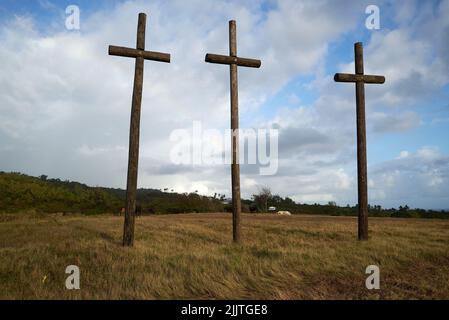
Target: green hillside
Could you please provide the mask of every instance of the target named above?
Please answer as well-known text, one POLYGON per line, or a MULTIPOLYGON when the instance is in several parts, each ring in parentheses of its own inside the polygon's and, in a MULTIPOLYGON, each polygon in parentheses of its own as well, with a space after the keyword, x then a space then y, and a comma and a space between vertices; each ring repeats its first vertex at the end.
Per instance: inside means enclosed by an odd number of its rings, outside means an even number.
MULTIPOLYGON (((58 179, 49 179, 45 176, 34 177, 18 173, 8 173, 0 172, 0 212, 13 212, 33 210, 40 212, 64 212, 92 214, 105 213, 118 213, 123 206, 125 198, 125 191, 120 189, 92 187, 74 181, 62 181, 58 179)), ((168 193, 152 189, 139 189, 137 195, 137 202, 142 208, 142 213, 171 213, 194 212, 222 212, 224 208, 222 203, 218 199, 192 194, 168 193)))
POLYGON ((118 197, 100 188, 95 188, 82 184, 76 182, 64 181, 57 179, 49 179, 45 176, 38 177, 33 177, 18 173, 0 173, 0 211, 14 212, 28 210, 35 210, 41 212, 77 212, 90 214, 106 212, 110 212, 117 209, 120 205, 121 201, 118 197))

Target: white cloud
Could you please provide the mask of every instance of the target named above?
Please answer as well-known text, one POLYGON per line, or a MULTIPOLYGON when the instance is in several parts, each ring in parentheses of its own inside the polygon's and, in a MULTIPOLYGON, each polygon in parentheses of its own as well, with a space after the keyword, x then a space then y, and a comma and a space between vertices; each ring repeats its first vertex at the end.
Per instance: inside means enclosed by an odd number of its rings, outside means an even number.
POLYGON ((376 183, 371 190, 371 200, 382 200, 386 206, 392 206, 396 207, 407 204, 412 207, 426 206, 427 207, 441 209, 446 208, 449 200, 449 195, 447 191, 449 187, 449 156, 443 154, 435 147, 423 147, 414 152, 401 152, 398 158, 378 164, 371 168, 371 178, 376 183), (383 194, 381 198, 377 197, 379 193, 383 194))
POLYGON ((398 159, 407 158, 410 154, 410 152, 406 151, 401 151, 398 157, 396 158, 398 159))

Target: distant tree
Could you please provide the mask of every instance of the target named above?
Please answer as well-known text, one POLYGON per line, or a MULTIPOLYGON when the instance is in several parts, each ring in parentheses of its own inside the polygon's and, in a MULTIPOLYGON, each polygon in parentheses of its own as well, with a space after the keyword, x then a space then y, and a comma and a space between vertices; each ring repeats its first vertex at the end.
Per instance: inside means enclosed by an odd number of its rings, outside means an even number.
POLYGON ((39 180, 46 181, 48 177, 47 175, 42 175, 39 177, 41 179, 39 180))
POLYGON ((260 187, 258 193, 253 195, 253 197, 254 201, 259 209, 263 212, 267 212, 268 210, 268 201, 272 196, 272 194, 270 188, 266 187, 260 187))
POLYGON ((272 197, 268 199, 268 206, 272 206, 277 207, 282 203, 283 199, 279 195, 276 195, 272 196, 272 197))
POLYGON ((334 201, 329 201, 328 204, 328 206, 335 207, 337 206, 336 202, 334 201))

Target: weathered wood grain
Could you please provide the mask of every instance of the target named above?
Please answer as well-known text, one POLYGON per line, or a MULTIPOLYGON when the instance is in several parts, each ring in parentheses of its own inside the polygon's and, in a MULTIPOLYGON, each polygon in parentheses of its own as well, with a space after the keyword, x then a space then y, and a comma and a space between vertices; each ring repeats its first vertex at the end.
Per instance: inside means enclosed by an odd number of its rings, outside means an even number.
POLYGON ((238 57, 213 54, 208 53, 207 55, 206 53, 205 61, 210 63, 223 64, 230 65, 235 64, 238 66, 257 68, 260 68, 261 64, 261 61, 256 59, 242 58, 238 57))
POLYGON ((158 52, 151 51, 147 51, 124 47, 110 45, 108 50, 109 55, 121 56, 125 57, 136 58, 140 57, 146 60, 150 60, 162 62, 170 63, 170 54, 158 52))
POLYGON ((334 77, 334 81, 339 82, 362 82, 370 84, 382 84, 386 81, 384 76, 370 75, 349 74, 343 73, 336 73, 334 77))

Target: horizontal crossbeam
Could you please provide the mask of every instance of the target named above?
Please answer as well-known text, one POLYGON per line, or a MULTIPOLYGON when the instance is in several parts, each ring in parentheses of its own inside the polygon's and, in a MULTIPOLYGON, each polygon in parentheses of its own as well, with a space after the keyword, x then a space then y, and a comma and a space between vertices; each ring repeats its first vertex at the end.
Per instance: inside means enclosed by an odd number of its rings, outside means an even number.
POLYGON ((170 54, 151 51, 147 51, 130 48, 110 45, 109 48, 109 55, 129 57, 134 58, 141 57, 146 60, 150 60, 162 62, 170 63, 170 54))
POLYGON ((373 75, 353 74, 340 73, 336 73, 334 77, 334 81, 339 82, 362 82, 370 84, 382 84, 386 81, 384 76, 373 75))
POLYGON ((206 53, 205 61, 211 63, 223 64, 230 65, 235 64, 239 66, 256 68, 260 68, 261 64, 261 61, 256 59, 243 58, 230 56, 221 55, 213 54, 208 53, 207 55, 206 53))

